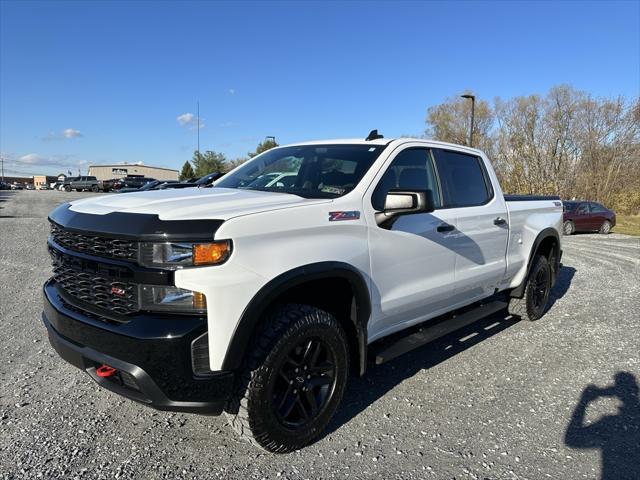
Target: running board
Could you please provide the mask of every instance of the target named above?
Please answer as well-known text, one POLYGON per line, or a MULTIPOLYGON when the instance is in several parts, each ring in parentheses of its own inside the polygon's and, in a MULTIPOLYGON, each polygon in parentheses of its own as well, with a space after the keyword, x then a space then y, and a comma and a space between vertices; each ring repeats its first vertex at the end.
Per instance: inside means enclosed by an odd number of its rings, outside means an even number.
POLYGON ((381 364, 394 359, 412 350, 422 346, 439 338, 501 310, 507 307, 508 303, 504 301, 497 300, 492 302, 479 305, 477 308, 443 320, 433 325, 425 324, 416 332, 403 337, 399 339, 382 350, 376 355, 376 364, 381 364))

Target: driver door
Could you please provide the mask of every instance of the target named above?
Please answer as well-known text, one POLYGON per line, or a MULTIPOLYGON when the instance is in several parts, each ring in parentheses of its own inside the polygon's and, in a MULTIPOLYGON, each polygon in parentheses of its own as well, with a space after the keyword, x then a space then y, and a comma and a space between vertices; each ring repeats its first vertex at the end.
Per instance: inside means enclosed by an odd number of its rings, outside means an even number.
MULTIPOLYGON (((372 317, 369 327, 370 338, 374 339, 445 312, 450 308, 455 289, 454 276, 456 256, 454 250, 456 218, 454 210, 440 208, 442 202, 431 151, 423 147, 410 147, 400 150, 374 182, 370 202, 365 208, 369 231, 369 243, 372 283, 372 317), (436 210, 430 213, 418 213, 398 217, 392 225, 379 226, 375 219, 375 212, 383 211, 386 195, 391 189, 412 190, 431 190, 436 210)), ((365 203, 369 202, 365 196, 365 203)))

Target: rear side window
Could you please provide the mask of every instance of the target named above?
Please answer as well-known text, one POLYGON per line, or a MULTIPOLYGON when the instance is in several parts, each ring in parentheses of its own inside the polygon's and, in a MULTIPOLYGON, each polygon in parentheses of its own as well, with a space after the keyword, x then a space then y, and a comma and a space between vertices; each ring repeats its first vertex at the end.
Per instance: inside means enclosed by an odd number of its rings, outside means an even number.
POLYGON ((599 213, 606 212, 606 209, 601 205, 595 203, 591 203, 590 206, 591 212, 595 213, 599 213))
POLYGON ((378 211, 384 210, 384 205, 387 193, 392 189, 401 190, 430 190, 432 193, 432 198, 435 208, 441 207, 440 197, 437 180, 430 152, 428 149, 420 148, 410 148, 399 153, 388 168, 376 187, 372 195, 372 206, 378 211))
POLYGON ((493 192, 482 162, 479 157, 458 152, 436 149, 434 153, 437 168, 443 193, 445 207, 462 207, 486 204, 493 196, 493 192))
POLYGON ((589 213, 589 209, 588 204, 581 204, 578 208, 576 213, 583 214, 589 213))

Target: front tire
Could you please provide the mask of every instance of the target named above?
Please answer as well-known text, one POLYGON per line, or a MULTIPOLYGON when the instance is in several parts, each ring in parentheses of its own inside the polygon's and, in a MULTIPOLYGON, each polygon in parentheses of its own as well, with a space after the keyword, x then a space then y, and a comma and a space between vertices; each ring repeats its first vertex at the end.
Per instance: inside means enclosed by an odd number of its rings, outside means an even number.
POLYGON ((69 186, 65 186, 64 189, 67 192, 71 192, 71 187, 69 186))
POLYGON ((524 320, 534 321, 543 316, 546 310, 551 290, 552 274, 551 267, 546 257, 540 255, 536 255, 533 260, 533 264, 526 281, 523 298, 510 298, 508 307, 508 311, 510 315, 518 317, 524 320))
POLYGON ((607 220, 605 220, 601 226, 599 230, 599 233, 602 234, 609 234, 611 230, 611 223, 607 220))
POLYGON ((563 234, 567 236, 572 235, 575 231, 575 226, 573 222, 571 221, 565 221, 563 225, 563 234))
POLYGON ((97 193, 99 192, 99 190, 98 186, 93 186, 91 190, 92 192, 97 193))
POLYGON ((336 319, 325 311, 306 305, 289 304, 274 310, 268 314, 250 346, 234 392, 225 410, 230 424, 239 435, 254 444, 270 452, 283 453, 299 449, 314 441, 323 431, 335 413, 346 389, 349 367, 349 359, 346 335, 336 319))

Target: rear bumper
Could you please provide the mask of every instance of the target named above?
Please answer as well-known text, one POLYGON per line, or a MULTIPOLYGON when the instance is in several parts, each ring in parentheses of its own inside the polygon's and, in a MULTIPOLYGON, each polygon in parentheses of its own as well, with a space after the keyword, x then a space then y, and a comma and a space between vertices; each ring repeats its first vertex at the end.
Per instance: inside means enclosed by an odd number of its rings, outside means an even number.
POLYGON ((193 374, 191 360, 191 342, 206 330, 206 322, 198 318, 155 318, 147 316, 135 319, 125 325, 112 325, 70 309, 57 294, 54 284, 50 281, 44 285, 44 308, 42 319, 47 331, 51 345, 64 360, 84 371, 101 386, 123 396, 156 409, 216 415, 221 413, 233 387, 234 375, 230 372, 212 372, 211 376, 197 377, 193 374), (109 377, 101 377, 95 372, 100 365, 107 365, 117 369, 116 374, 109 377))

